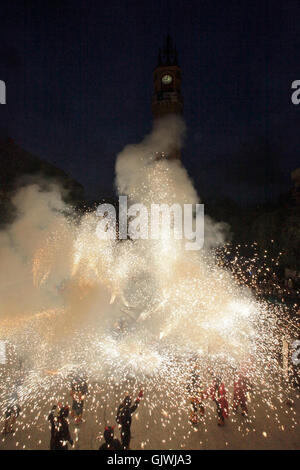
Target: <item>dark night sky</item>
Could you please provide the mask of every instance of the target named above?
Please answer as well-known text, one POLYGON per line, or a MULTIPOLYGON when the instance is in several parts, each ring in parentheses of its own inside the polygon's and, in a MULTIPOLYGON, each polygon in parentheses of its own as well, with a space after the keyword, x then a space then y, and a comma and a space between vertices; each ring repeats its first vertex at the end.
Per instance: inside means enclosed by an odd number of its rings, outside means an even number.
POLYGON ((125 1, 10 1, 0 3, 0 79, 5 80, 7 88, 7 104, 0 107, 0 128, 2 134, 8 134, 27 150, 59 166, 84 185, 87 196, 93 198, 112 191, 116 154, 128 143, 139 141, 151 128, 152 71, 156 64, 158 51, 168 30, 176 41, 183 75, 184 115, 188 130, 182 161, 194 179, 200 194, 208 196, 228 197, 246 202, 271 199, 290 188, 290 171, 299 166, 300 108, 291 103, 291 82, 300 78, 300 1, 278 1, 188 1, 125 1))

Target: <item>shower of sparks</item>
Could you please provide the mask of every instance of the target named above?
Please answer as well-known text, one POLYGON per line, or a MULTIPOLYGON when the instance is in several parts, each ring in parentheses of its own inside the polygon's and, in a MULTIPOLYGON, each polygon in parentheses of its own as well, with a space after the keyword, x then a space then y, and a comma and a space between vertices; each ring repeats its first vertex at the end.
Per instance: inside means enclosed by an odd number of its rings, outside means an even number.
MULTIPOLYGON (((1 366, 0 409, 2 416, 16 394, 22 411, 16 426, 28 435, 26 448, 39 448, 41 440, 33 443, 29 433, 32 425, 44 428, 46 418, 53 403, 70 401, 70 382, 78 374, 87 378, 90 388, 85 406, 102 426, 107 422, 114 423, 116 408, 129 389, 133 396, 142 388, 145 392, 144 405, 147 409, 148 419, 143 422, 146 430, 150 423, 165 429, 166 435, 161 445, 166 448, 172 446, 172 433, 182 432, 182 446, 193 430, 191 426, 187 428, 189 401, 188 385, 195 367, 200 378, 200 387, 204 392, 211 384, 213 375, 221 378, 230 394, 235 372, 243 371, 251 382, 251 418, 239 429, 242 434, 255 433, 255 416, 263 406, 266 416, 271 415, 280 429, 286 429, 280 421, 281 414, 286 412, 285 403, 289 395, 289 388, 278 360, 282 347, 282 337, 293 338, 297 329, 296 323, 290 320, 289 311, 300 307, 265 300, 266 289, 278 293, 279 289, 273 270, 278 264, 278 259, 269 259, 267 252, 262 257, 257 254, 257 244, 250 247, 253 256, 243 257, 240 253, 240 247, 234 248, 229 245, 215 251, 186 252, 179 241, 170 239, 127 241, 99 240, 96 234, 97 217, 91 212, 82 216, 80 222, 69 222, 66 229, 50 234, 44 246, 38 248, 32 261, 33 284, 37 290, 45 290, 51 303, 59 297, 58 307, 49 307, 9 320, 9 314, 0 324, 1 339, 7 342, 7 365, 1 366), (57 259, 61 263, 65 256, 65 262, 60 270, 60 283, 53 282, 57 259), (105 413, 107 402, 113 410, 109 416, 105 413), (65 253, 60 246, 69 246, 65 253)), ((159 194, 162 202, 174 190, 165 167, 158 162, 149 172, 148 178, 157 181, 149 194, 147 184, 144 189, 150 202, 159 194)), ((214 404, 207 398, 204 405, 206 410, 202 426, 204 430, 215 414, 214 404)), ((149 448, 149 440, 146 433, 140 440, 140 448, 149 448)), ((295 425, 295 417, 290 414, 290 426, 295 425)), ((266 440, 269 434, 263 430, 262 434, 266 440)))

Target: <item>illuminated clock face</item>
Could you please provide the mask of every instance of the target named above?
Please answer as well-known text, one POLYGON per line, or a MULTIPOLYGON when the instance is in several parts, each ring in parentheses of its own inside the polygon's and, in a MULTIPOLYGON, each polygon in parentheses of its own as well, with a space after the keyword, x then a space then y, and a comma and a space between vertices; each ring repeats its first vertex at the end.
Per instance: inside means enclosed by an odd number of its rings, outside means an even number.
POLYGON ((161 78, 163 84, 167 84, 165 85, 171 84, 173 79, 171 75, 167 74, 166 74, 162 76, 162 80, 161 78))

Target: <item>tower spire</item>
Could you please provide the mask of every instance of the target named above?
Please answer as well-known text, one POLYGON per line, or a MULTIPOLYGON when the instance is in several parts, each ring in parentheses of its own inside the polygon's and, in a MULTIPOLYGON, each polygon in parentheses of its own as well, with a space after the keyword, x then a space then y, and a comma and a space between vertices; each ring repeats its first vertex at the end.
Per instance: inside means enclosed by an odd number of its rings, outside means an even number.
POLYGON ((169 64, 171 61, 171 57, 173 50, 172 40, 170 34, 168 33, 165 41, 164 54, 165 54, 166 62, 169 64))
POLYGON ((176 46, 174 45, 171 37, 169 33, 168 33, 165 39, 163 49, 159 49, 158 60, 158 66, 161 65, 178 65, 178 54, 176 46))
MULTIPOLYGON (((154 90, 152 98, 152 112, 155 120, 167 115, 181 115, 183 108, 183 100, 181 92, 181 70, 178 64, 178 54, 175 46, 169 33, 168 33, 164 41, 163 48, 159 49, 158 58, 158 63, 153 72, 154 90)), ((180 158, 180 151, 178 148, 174 148, 167 157, 165 154, 164 157, 171 158, 180 158)))

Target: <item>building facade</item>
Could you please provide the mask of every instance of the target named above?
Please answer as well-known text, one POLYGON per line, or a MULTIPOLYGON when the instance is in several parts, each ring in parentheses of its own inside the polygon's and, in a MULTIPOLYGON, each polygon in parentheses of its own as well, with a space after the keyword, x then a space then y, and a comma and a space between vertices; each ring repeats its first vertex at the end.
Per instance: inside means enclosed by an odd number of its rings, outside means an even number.
POLYGON ((293 189, 292 191, 293 197, 296 202, 296 203, 300 204, 300 168, 296 168, 291 174, 291 178, 293 183, 293 189))

